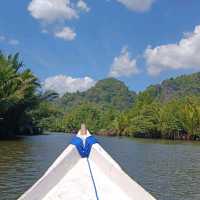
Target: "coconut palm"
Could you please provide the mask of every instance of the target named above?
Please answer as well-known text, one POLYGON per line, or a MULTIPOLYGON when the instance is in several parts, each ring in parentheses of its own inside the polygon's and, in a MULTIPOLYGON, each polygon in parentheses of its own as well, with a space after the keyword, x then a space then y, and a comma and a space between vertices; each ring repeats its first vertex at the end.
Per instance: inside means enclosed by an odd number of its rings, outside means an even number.
POLYGON ((26 110, 31 108, 37 101, 36 91, 39 84, 37 79, 30 70, 23 70, 23 63, 19 59, 19 54, 11 55, 7 56, 0 52, 0 136, 4 135, 12 135, 17 133, 20 129, 20 122, 22 118, 25 114, 26 110))

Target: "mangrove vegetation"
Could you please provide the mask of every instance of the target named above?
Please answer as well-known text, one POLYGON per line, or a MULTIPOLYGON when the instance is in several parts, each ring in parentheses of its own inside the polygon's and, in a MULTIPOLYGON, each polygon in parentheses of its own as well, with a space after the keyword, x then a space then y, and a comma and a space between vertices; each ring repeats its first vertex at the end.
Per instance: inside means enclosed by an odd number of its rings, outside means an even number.
POLYGON ((164 81, 161 84, 149 86, 146 90, 137 94, 129 89, 123 82, 113 78, 108 78, 98 81, 95 86, 84 92, 67 93, 60 97, 55 91, 44 91, 37 77, 30 70, 25 68, 23 64, 20 60, 18 54, 8 56, 0 52, 0 137, 5 138, 14 137, 21 134, 37 134, 46 131, 66 132, 69 133, 77 131, 81 123, 86 123, 90 130, 94 133, 103 135, 118 136, 126 136, 152 138, 185 139, 200 140, 200 73, 196 73, 189 75, 184 75, 164 81))

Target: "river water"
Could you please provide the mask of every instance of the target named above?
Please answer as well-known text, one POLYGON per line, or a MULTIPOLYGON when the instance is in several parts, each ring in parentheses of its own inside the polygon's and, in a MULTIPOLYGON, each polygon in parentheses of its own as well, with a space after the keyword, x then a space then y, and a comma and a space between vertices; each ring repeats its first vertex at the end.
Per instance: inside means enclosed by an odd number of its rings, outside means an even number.
MULTIPOLYGON (((98 137, 99 141, 102 145, 122 167, 126 172, 159 200, 200 200, 200 143, 196 142, 180 142, 157 140, 104 137, 98 137)), ((0 141, 0 200, 15 200, 23 193, 41 176, 57 157, 66 147, 69 143, 71 136, 64 134, 51 134, 53 135, 48 135, 25 137, 16 141, 0 141)))

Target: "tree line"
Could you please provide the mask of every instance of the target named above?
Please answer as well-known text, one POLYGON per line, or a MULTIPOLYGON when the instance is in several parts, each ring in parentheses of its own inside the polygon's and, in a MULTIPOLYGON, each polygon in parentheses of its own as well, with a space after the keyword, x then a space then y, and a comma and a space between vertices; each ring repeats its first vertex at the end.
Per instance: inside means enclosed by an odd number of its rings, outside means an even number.
MULTIPOLYGON (((155 138, 200 140, 200 98, 195 96, 191 96, 180 99, 174 99, 164 104, 160 102, 152 101, 152 102, 141 100, 138 98, 132 108, 123 112, 119 111, 112 107, 104 109, 99 105, 88 103, 83 103, 67 113, 62 114, 57 110, 51 110, 52 114, 47 118, 43 118, 40 122, 47 130, 52 131, 65 132, 69 133, 77 131, 81 123, 85 122, 91 131, 92 132, 100 135, 121 136, 127 136, 147 138, 155 138)), ((42 111, 46 112, 48 105, 42 105, 47 107, 42 111)), ((41 108, 39 112, 42 112, 41 108)))
MULTIPOLYGON (((179 81, 175 80, 176 85, 170 83, 176 89, 184 84, 184 88, 188 90, 181 93, 185 95, 175 95, 169 98, 161 93, 164 98, 157 98, 160 96, 158 87, 150 87, 146 90, 137 94, 128 91, 127 87, 121 82, 115 79, 110 79, 102 81, 87 92, 74 94, 67 94, 60 98, 58 94, 52 91, 42 91, 38 78, 29 69, 25 69, 23 64, 20 60, 18 54, 8 56, 0 52, 0 138, 7 138, 22 134, 37 134, 45 131, 56 132, 65 132, 69 133, 77 131, 81 123, 86 123, 91 132, 99 135, 124 136, 151 138, 184 139, 200 140, 200 96, 198 92, 191 93, 191 89, 195 91, 200 88, 199 75, 194 75, 195 81, 189 77, 182 77, 179 81), (183 79, 188 78, 191 87, 189 87, 183 79)), ((169 86, 169 82, 165 82, 165 86, 169 86)))
POLYGON ((30 69, 25 69, 22 61, 20 61, 18 53, 14 55, 6 55, 0 52, 0 138, 13 138, 17 135, 24 134, 30 134, 41 133, 42 127, 37 126, 33 117, 32 112, 35 109, 37 109, 40 103, 47 100, 49 97, 54 95, 54 93, 49 94, 49 95, 45 93, 43 94, 39 91, 40 85, 38 78, 34 75, 30 69))
POLYGON ((122 111, 112 106, 107 106, 95 103, 87 102, 83 102, 77 105, 70 110, 64 111, 57 104, 50 102, 43 102, 38 110, 39 113, 43 116, 48 113, 48 117, 40 119, 41 126, 45 127, 46 130, 52 131, 72 133, 78 130, 81 123, 86 123, 91 132, 101 135, 120 136, 125 136, 149 138, 183 139, 200 140, 200 97, 196 95, 185 96, 180 98, 176 97, 168 101, 164 102, 160 101, 153 96, 149 90, 138 94, 131 107, 122 111))

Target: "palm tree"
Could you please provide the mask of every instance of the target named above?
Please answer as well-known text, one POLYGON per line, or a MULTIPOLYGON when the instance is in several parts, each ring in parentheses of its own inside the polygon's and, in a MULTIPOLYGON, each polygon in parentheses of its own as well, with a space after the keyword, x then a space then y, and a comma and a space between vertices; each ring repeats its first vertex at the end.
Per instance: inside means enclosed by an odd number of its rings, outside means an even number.
POLYGON ((39 85, 37 78, 33 74, 29 69, 23 70, 23 63, 19 59, 19 54, 11 55, 7 56, 0 52, 0 136, 4 135, 15 135, 18 130, 19 132, 21 118, 24 117, 26 110, 31 108, 37 101, 36 91, 39 85))

